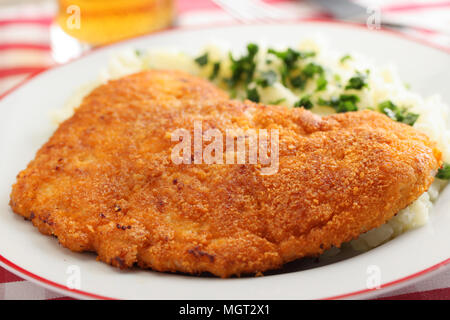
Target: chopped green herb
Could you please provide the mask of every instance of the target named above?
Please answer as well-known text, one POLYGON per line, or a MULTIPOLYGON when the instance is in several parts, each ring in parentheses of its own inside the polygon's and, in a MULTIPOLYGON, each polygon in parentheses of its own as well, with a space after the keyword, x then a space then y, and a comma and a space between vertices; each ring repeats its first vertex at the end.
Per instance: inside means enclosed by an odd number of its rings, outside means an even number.
POLYGON ((403 121, 402 122, 404 123, 412 126, 416 122, 420 115, 415 113, 407 112, 404 117, 403 121))
POLYGON ((302 97, 299 101, 294 104, 294 107, 302 107, 306 109, 311 109, 313 108, 313 104, 310 99, 310 95, 305 95, 307 96, 302 97))
POLYGON ((247 46, 247 48, 249 55, 255 56, 259 49, 258 45, 257 45, 253 43, 249 43, 247 46))
POLYGON ((268 71, 261 72, 260 77, 260 78, 256 80, 256 83, 262 87, 264 88, 270 86, 277 81, 277 73, 272 70, 270 70, 268 71))
MULTIPOLYGON (((299 59, 303 59, 315 56, 315 52, 302 52, 289 48, 284 51, 277 51, 273 49, 268 49, 268 53, 272 54, 279 58, 283 63, 279 71, 281 76, 281 80, 283 85, 287 86, 288 79, 292 71, 296 69, 296 63, 299 59)), ((299 81, 302 79, 298 79, 297 83, 294 79, 294 84, 291 83, 294 87, 303 88, 304 84, 303 81, 299 81)))
POLYGON ((232 75, 231 78, 227 79, 228 86, 231 88, 235 87, 239 81, 244 80, 247 84, 252 81, 256 66, 254 59, 258 51, 258 45, 251 43, 247 45, 247 54, 243 56, 238 59, 234 59, 230 51, 229 56, 232 63, 231 66, 232 75))
POLYGON ((280 104, 280 103, 285 101, 287 99, 283 98, 280 98, 280 99, 273 101, 269 102, 270 105, 276 105, 280 104))
POLYGON ((293 68, 298 59, 304 59, 306 58, 315 56, 315 52, 302 52, 295 50, 291 48, 289 48, 284 51, 277 51, 273 49, 268 49, 268 53, 274 54, 276 56, 283 61, 286 66, 290 69, 293 68))
POLYGON ((343 63, 348 60, 352 59, 352 58, 351 56, 347 54, 348 55, 343 55, 345 56, 341 57, 340 62, 343 63))
POLYGON ((213 64, 213 69, 211 74, 209 78, 209 80, 214 80, 217 76, 220 70, 220 62, 217 62, 213 64))
POLYGON ((316 84, 316 91, 322 91, 326 89, 328 82, 324 76, 322 75, 317 79, 316 84))
POLYGON ((350 101, 356 104, 356 103, 360 101, 360 99, 357 95, 351 94, 341 94, 340 96, 340 100, 345 101, 350 101))
POLYGON ((349 79, 349 80, 345 88, 346 89, 351 89, 360 90, 364 87, 366 87, 368 86, 367 81, 367 76, 359 72, 357 72, 357 75, 356 75, 349 79))
POLYGON ((138 57, 143 55, 143 54, 142 50, 136 49, 135 50, 135 55, 138 56, 138 57))
POLYGON ((437 174, 436 173, 436 178, 447 180, 449 180, 450 178, 450 164, 446 163, 444 163, 440 169, 439 167, 437 174))
POLYGON ((260 97, 258 92, 256 88, 252 88, 254 89, 247 89, 247 98, 252 101, 254 102, 258 102, 260 101, 260 97))
POLYGON ((208 62, 208 53, 206 53, 198 57, 194 60, 199 66, 205 66, 208 62))
POLYGON ((295 88, 303 89, 305 87, 306 81, 303 77, 304 76, 299 75, 298 76, 292 77, 290 80, 291 85, 295 88))
POLYGON ((284 64, 280 67, 279 71, 281 76, 281 81, 284 86, 288 86, 287 85, 289 74, 288 68, 284 64))
POLYGON ((323 70, 322 66, 319 65, 311 62, 312 63, 309 63, 303 68, 302 73, 306 78, 311 78, 316 74, 323 74, 324 70, 323 70))
POLYGON ((419 116, 419 114, 408 112, 408 108, 401 108, 397 106, 389 100, 381 103, 378 106, 379 111, 383 113, 393 120, 396 121, 407 124, 412 126, 417 120, 419 116))
POLYGON ((355 95, 342 94, 338 97, 340 98, 335 98, 335 97, 330 100, 325 100, 321 98, 319 99, 318 104, 332 107, 335 111, 339 113, 353 111, 357 111, 358 109, 356 105, 356 103, 360 101, 359 97, 355 95))

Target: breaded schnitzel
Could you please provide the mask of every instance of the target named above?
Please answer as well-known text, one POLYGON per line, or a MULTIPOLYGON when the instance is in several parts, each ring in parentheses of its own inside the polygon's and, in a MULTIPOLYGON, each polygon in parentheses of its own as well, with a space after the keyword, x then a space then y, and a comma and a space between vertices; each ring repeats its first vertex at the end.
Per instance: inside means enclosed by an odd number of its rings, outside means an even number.
POLYGON ((395 122, 384 115, 370 111, 350 112, 321 118, 304 109, 265 105, 229 100, 226 94, 207 82, 181 72, 167 71, 147 71, 112 81, 95 89, 84 100, 73 116, 61 125, 24 171, 19 174, 12 191, 10 204, 14 212, 30 220, 42 233, 56 236, 62 245, 74 251, 95 251, 100 260, 122 269, 135 265, 156 270, 195 273, 208 272, 221 277, 259 272, 280 267, 285 263, 302 257, 318 255, 331 246, 339 246, 363 233, 384 223, 426 191, 432 182, 434 173, 441 164, 441 154, 427 136, 407 125, 395 122), (179 127, 192 131, 194 120, 202 120, 204 127, 224 129, 230 128, 279 129, 279 171, 272 175, 261 175, 260 166, 252 164, 231 165, 219 164, 174 164, 171 160, 171 150, 174 146, 169 134, 179 127))

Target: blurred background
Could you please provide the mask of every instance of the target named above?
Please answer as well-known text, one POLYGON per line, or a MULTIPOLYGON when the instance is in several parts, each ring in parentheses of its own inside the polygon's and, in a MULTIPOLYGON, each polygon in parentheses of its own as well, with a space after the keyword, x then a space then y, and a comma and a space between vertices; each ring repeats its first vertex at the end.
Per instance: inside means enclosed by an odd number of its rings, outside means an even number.
POLYGON ((65 0, 0 0, 0 96, 29 76, 59 63, 63 63, 96 46, 100 46, 134 36, 150 33, 165 28, 180 28, 192 26, 202 26, 207 27, 217 24, 221 25, 235 23, 273 23, 279 21, 309 19, 327 19, 342 20, 364 24, 375 31, 384 28, 395 30, 441 47, 450 48, 450 1, 433 0, 304 0, 65 0))

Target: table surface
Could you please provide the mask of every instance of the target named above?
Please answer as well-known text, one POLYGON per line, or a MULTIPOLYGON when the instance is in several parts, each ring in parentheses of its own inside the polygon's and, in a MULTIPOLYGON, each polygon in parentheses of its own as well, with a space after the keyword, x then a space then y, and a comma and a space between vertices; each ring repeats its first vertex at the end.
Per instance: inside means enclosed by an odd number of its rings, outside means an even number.
MULTIPOLYGON (((41 0, 37 2, 29 2, 23 1, 7 6, 0 6, 0 97, 22 82, 31 74, 39 72, 48 68, 55 64, 51 57, 49 29, 56 8, 54 1, 41 0)), ((409 35, 424 40, 438 46, 450 48, 450 24, 448 20, 450 16, 450 1, 399 1, 386 0, 376 3, 381 4, 382 14, 393 21, 404 23, 410 27, 402 30, 409 35), (421 25, 416 25, 419 20, 421 25)), ((378 299, 450 299, 450 265, 431 276, 385 294, 381 291, 378 299)), ((219 24, 240 23, 210 0, 177 0, 177 7, 178 12, 177 21, 177 27, 219 24)), ((0 267, 0 299, 71 299, 25 280, 0 267)), ((310 2, 295 0, 265 0, 266 3, 299 19, 306 18, 330 18, 329 14, 314 6, 310 2)), ((370 7, 374 1, 368 0, 359 0, 358 2, 370 7)))

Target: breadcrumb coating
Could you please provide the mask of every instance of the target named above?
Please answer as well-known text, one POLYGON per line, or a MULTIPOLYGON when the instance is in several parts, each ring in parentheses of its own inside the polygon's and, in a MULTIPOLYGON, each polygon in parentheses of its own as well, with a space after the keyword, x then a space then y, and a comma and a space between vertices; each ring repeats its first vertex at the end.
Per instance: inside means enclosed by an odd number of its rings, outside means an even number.
POLYGON ((316 256, 332 246, 339 246, 363 233, 384 223, 426 191, 432 182, 434 173, 442 163, 440 153, 428 137, 411 127, 391 120, 384 115, 370 111, 350 112, 321 118, 302 108, 289 108, 229 100, 227 95, 206 81, 175 71, 146 71, 112 81, 95 89, 85 98, 72 117, 64 122, 19 175, 12 190, 10 204, 14 212, 30 220, 44 234, 56 236, 63 246, 77 252, 96 251, 99 260, 120 268, 137 266, 154 270, 198 274, 206 271, 221 277, 245 274, 254 274, 281 267, 284 263, 307 256, 316 256), (204 129, 217 128, 221 130, 232 128, 279 129, 279 171, 272 175, 261 175, 261 165, 175 164, 171 162, 171 151, 175 144, 169 134, 179 127, 192 131, 194 120, 202 120, 204 129))

